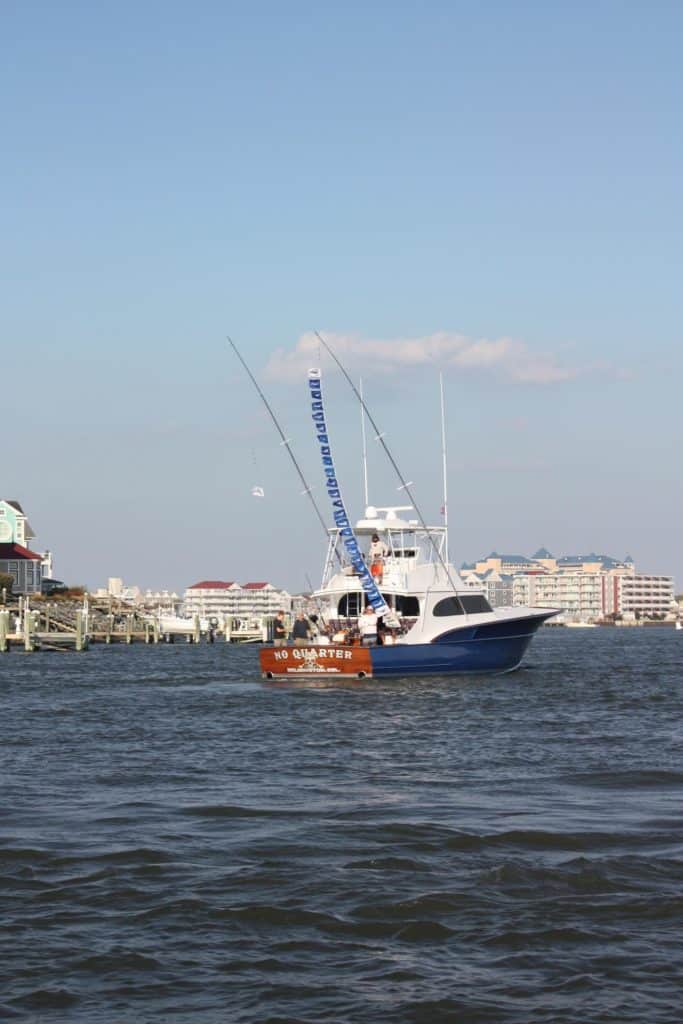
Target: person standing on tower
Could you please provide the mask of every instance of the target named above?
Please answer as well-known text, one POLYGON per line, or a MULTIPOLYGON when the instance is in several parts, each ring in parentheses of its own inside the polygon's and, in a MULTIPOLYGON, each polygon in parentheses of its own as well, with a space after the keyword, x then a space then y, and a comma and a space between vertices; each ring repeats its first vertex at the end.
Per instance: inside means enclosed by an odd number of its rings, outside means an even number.
POLYGON ((381 584, 383 577, 384 567, 384 563, 389 553, 389 550, 376 532, 372 537, 371 543, 368 552, 368 559, 370 572, 377 584, 381 584))

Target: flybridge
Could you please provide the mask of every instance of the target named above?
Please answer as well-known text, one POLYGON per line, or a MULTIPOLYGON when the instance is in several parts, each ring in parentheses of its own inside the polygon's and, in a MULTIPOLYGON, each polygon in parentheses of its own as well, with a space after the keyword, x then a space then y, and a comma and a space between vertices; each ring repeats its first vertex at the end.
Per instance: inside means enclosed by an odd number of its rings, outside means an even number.
POLYGON ((393 619, 393 613, 386 603, 366 565, 346 511, 337 479, 327 429, 323 402, 320 369, 311 367, 308 374, 312 416, 315 425, 325 477, 327 493, 332 505, 334 521, 355 572, 358 576, 363 590, 370 604, 378 615, 393 619))

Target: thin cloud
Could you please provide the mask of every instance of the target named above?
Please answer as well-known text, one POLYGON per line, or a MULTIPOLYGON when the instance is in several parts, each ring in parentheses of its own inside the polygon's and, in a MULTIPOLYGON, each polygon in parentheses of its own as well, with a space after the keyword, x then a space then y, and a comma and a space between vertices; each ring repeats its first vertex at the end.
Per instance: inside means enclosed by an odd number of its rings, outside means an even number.
MULTIPOLYGON (((428 336, 413 338, 375 339, 349 334, 325 333, 325 338, 348 369, 389 374, 408 367, 435 365, 477 372, 495 372, 515 382, 542 385, 575 379, 581 372, 578 368, 563 365, 552 355, 533 351, 523 342, 508 337, 473 339, 457 333, 440 332, 428 336)), ((319 365, 325 350, 314 333, 306 333, 300 337, 292 349, 279 348, 273 353, 266 367, 267 375, 281 380, 299 378, 310 366, 319 365)))

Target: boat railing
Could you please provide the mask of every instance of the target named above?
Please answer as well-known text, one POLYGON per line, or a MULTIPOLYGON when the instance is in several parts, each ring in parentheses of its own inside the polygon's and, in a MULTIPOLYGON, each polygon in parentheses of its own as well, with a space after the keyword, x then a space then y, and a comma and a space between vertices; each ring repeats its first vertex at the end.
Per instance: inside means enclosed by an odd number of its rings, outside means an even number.
MULTIPOLYGON (((380 535, 387 545, 389 553, 384 560, 384 580, 393 582, 396 587, 405 586, 405 575, 424 564, 436 564, 437 560, 433 546, 424 532, 418 529, 404 530, 392 530, 378 524, 380 535)), ((340 541, 338 531, 331 531, 323 573, 321 587, 325 587, 333 576, 340 572, 348 576, 356 575, 350 558, 340 541)), ((445 539, 443 527, 434 527, 433 531, 439 551, 443 554, 445 550, 445 539)), ((359 542, 363 556, 366 560, 368 555, 369 538, 361 536, 359 542)))
POLYGON ((390 556, 384 561, 383 572, 383 581, 385 585, 389 584, 399 588, 403 588, 407 586, 407 574, 417 567, 417 561, 415 558, 407 559, 397 559, 390 556))
MULTIPOLYGON (((358 626, 356 618, 344 617, 339 618, 326 619, 324 624, 325 630, 330 639, 334 640, 334 637, 343 634, 349 639, 358 635, 358 626)), ((387 630, 393 635, 403 635, 409 631, 417 620, 415 617, 399 616, 399 625, 397 629, 387 630)))

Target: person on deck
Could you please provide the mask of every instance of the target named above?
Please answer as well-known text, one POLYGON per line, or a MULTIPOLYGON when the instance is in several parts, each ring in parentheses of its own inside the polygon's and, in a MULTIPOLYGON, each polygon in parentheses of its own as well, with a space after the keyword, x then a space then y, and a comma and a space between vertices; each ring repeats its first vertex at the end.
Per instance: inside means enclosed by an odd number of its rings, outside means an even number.
POLYGON ((368 561, 371 574, 377 584, 381 584, 383 576, 384 566, 384 562, 390 551, 380 539, 379 535, 375 533, 372 537, 371 543, 368 552, 368 561))
POLYGON ((363 613, 358 619, 358 624, 362 646, 375 646, 377 642, 377 617, 374 608, 368 604, 363 613))
POLYGON ((284 610, 279 610, 276 615, 274 622, 273 637, 273 645, 276 647, 280 647, 286 645, 287 635, 287 630, 284 617, 285 615, 284 610))
POLYGON ((294 623, 292 631, 293 640, 296 646, 304 646, 310 642, 310 632, 309 623, 302 611, 297 617, 294 623))

